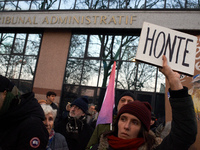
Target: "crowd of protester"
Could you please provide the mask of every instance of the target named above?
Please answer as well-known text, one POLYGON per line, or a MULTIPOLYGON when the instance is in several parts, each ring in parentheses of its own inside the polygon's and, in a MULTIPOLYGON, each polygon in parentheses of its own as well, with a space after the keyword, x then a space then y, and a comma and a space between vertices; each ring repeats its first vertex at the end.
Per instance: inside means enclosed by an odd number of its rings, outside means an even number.
POLYGON ((180 75, 168 66, 166 57, 163 55, 163 66, 158 70, 165 75, 170 87, 169 90, 170 96, 169 100, 172 108, 172 113, 173 117, 171 122, 167 123, 166 127, 162 124, 157 124, 157 119, 155 115, 152 111, 151 105, 147 102, 142 102, 136 99, 133 92, 129 91, 123 92, 118 99, 117 105, 113 110, 113 121, 112 126, 109 124, 98 124, 96 127, 96 122, 98 118, 98 112, 95 105, 91 103, 89 105, 88 97, 84 96, 76 99, 72 102, 66 105, 66 110, 60 115, 58 115, 59 106, 55 102, 56 93, 52 91, 46 92, 46 100, 37 100, 32 92, 24 94, 21 94, 16 86, 6 77, 0 76, 0 150, 31 150, 33 149, 48 150, 113 150, 118 149, 123 150, 186 150, 196 141, 197 125, 192 98, 188 93, 188 89, 181 84, 180 79, 180 75))

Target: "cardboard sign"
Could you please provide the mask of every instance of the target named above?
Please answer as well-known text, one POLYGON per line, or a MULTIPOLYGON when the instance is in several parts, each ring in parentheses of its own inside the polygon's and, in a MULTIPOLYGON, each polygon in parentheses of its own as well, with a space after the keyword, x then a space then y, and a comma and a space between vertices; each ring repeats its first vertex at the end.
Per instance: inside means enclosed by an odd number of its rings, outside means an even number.
POLYGON ((196 49, 197 37, 167 28, 152 24, 145 22, 143 24, 136 56, 136 60, 151 64, 157 66, 162 66, 163 61, 162 60, 162 55, 165 55, 167 58, 169 66, 174 70, 187 75, 192 76, 194 75, 195 57, 196 53, 196 49))

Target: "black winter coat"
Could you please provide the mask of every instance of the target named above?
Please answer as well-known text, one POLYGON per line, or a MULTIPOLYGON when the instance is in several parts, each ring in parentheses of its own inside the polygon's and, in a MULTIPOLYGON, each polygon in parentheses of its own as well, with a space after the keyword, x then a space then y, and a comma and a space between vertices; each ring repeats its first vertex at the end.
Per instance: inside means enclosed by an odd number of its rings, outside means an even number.
POLYGON ((40 105, 34 97, 34 93, 30 92, 21 96, 21 100, 19 104, 14 102, 12 102, 8 112, 0 116, 0 147, 4 150, 33 150, 31 149, 45 150, 48 142, 49 135, 47 130, 42 121, 44 120, 44 113, 40 105))
POLYGON ((162 143, 158 146, 156 150, 188 150, 191 145, 195 142, 197 133, 197 121, 195 116, 194 105, 192 99, 190 95, 188 95, 188 90, 185 86, 184 89, 175 91, 169 90, 170 94, 170 102, 172 109, 172 122, 171 127, 172 125, 171 131, 168 136, 164 138, 162 143))
POLYGON ((70 150, 85 150, 86 147, 93 132, 93 128, 87 124, 85 120, 75 119, 74 121, 74 118, 67 117, 64 119, 59 120, 58 124, 56 125, 55 126, 54 130, 59 133, 63 135, 66 139, 69 149, 70 150), (67 129, 67 124, 70 122, 74 131, 72 132, 68 132, 67 129), (76 127, 78 127, 78 130, 76 130, 76 127), (77 125, 75 128, 75 124, 77 125))

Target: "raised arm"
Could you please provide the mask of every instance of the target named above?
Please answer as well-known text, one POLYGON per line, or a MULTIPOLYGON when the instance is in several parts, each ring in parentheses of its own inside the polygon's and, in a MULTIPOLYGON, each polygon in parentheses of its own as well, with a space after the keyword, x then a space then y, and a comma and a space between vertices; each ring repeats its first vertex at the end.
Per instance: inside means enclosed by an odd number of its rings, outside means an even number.
POLYGON ((176 72, 174 72, 168 64, 167 59, 165 55, 162 56, 163 62, 163 67, 158 69, 160 70, 159 71, 163 73, 167 79, 169 83, 169 85, 172 91, 173 90, 178 90, 183 89, 183 87, 180 80, 180 74, 176 72))
POLYGON ((167 63, 167 60, 165 56, 163 56, 163 67, 159 69, 165 76, 167 79, 169 83, 170 88, 169 90, 170 96, 169 100, 172 108, 172 121, 171 130, 169 134, 166 138, 164 138, 162 143, 158 146, 156 150, 188 150, 189 147, 194 143, 196 139, 197 129, 197 124, 194 109, 193 102, 191 97, 188 93, 188 91, 187 87, 182 86, 180 79, 180 75, 176 72, 173 71, 167 63))

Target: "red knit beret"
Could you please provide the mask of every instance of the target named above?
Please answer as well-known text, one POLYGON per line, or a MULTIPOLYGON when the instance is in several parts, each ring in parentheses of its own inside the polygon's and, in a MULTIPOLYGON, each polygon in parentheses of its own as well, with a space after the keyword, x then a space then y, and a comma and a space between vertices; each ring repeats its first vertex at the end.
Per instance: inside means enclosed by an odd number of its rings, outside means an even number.
POLYGON ((119 120, 119 117, 124 113, 128 113, 133 115, 137 117, 144 125, 147 131, 149 131, 150 127, 151 115, 151 109, 152 109, 150 104, 147 102, 141 102, 137 100, 133 102, 130 102, 122 107, 119 111, 117 115, 117 120, 119 120))

